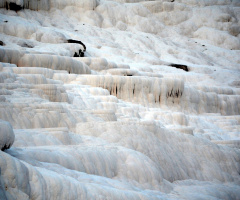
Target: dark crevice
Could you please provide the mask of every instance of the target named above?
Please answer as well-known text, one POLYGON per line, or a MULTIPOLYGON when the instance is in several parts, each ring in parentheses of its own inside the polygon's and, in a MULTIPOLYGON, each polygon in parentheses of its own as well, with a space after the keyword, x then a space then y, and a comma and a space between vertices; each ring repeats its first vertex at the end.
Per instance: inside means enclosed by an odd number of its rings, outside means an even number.
POLYGON ((10 144, 8 145, 5 144, 1 149, 3 151, 10 148, 11 145, 10 144))
POLYGON ((70 39, 66 40, 69 42, 67 43, 76 43, 82 45, 84 47, 84 51, 86 51, 86 47, 81 41, 70 39))
POLYGON ((178 99, 179 94, 179 90, 177 90, 175 94, 178 99))
POLYGON ((76 51, 73 56, 74 57, 79 57, 79 53, 78 55, 76 51))
POLYGON ((117 89, 117 85, 116 88, 116 97, 117 95, 118 90, 117 89))
MULTIPOLYGON (((182 96, 182 92, 180 92, 180 90, 175 91, 172 89, 171 91, 167 93, 166 97, 168 98, 169 97, 174 97, 175 98, 176 97, 177 98, 182 96)), ((160 101, 160 97, 159 95, 159 99, 160 101)))
POLYGON ((135 89, 135 83, 133 86, 133 95, 134 97, 135 89))
POLYGON ((84 49, 82 51, 80 48, 78 54, 76 51, 73 57, 84 57, 84 52, 86 51, 86 47, 81 41, 70 39, 68 39, 67 42, 69 43, 73 43, 82 45, 84 49))
POLYGON ((83 53, 81 49, 80 48, 79 52, 75 52, 73 56, 74 57, 84 57, 84 51, 83 53))
POLYGON ((173 95, 173 88, 170 93, 168 91, 167 97, 172 97, 173 95))
POLYGON ((24 42, 24 43, 20 45, 21 47, 32 48, 34 47, 34 45, 27 43, 24 42))
POLYGON ((17 3, 10 2, 8 5, 6 2, 6 9, 8 9, 16 11, 16 12, 22 9, 22 7, 21 6, 16 4, 17 3))
POLYGON ((170 64, 169 66, 175 67, 176 68, 181 69, 188 72, 189 71, 188 66, 180 64, 170 64))
POLYGON ((80 49, 79 51, 79 57, 84 57, 84 51, 83 53, 80 49))

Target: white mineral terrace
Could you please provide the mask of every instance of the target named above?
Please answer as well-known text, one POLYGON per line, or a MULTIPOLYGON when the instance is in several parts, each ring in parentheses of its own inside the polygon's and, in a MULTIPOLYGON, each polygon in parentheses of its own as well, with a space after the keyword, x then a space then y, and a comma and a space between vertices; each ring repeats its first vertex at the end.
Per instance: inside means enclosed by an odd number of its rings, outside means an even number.
POLYGON ((240 0, 157 0, 153 1, 133 0, 0 0, 0 200, 161 200, 240 200, 240 0))

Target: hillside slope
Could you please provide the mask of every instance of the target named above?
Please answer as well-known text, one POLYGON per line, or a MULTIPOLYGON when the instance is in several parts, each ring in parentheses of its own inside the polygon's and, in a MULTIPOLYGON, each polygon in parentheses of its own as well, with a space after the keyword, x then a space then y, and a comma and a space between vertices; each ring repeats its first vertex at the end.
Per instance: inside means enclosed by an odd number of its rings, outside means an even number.
POLYGON ((0 148, 0 199, 34 200, 51 199, 132 199, 146 200, 163 199, 239 199, 240 194, 240 4, 238 0, 159 0, 153 1, 131 0, 3 0, 0 3, 0 148))

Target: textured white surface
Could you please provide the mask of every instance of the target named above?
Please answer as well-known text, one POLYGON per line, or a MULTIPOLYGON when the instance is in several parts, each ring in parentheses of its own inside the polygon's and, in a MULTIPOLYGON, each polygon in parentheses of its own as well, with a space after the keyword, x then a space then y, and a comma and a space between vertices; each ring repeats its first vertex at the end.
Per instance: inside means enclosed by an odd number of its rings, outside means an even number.
POLYGON ((168 199, 239 199, 240 195, 240 30, 240 3, 236 0, 177 0, 173 1, 165 0, 152 1, 134 0, 70 0, 49 0, 31 1, 5 0, 0 2, 0 41, 4 42, 0 49, 0 147, 11 147, 7 150, 0 151, 0 199, 34 200, 51 199, 139 199, 143 200, 168 199), (84 46, 66 42, 70 39, 81 41, 86 45, 85 57, 72 57, 84 46), (26 8, 17 12, 4 9, 11 2, 26 8), (169 66, 173 63, 187 65, 189 72, 169 66))
POLYGON ((0 149, 2 150, 9 149, 12 145, 14 141, 15 137, 14 133, 12 129, 12 127, 10 123, 2 120, 0 120, 0 149))

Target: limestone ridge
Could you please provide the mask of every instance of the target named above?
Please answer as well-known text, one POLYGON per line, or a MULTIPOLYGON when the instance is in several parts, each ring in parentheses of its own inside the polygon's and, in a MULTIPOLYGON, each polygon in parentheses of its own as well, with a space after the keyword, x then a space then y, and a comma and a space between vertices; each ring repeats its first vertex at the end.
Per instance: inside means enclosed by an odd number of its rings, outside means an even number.
POLYGON ((0 149, 3 151, 10 148, 11 147, 13 143, 15 138, 15 133, 14 135, 13 129, 10 123, 6 121, 0 120, 0 149))
POLYGON ((240 196, 240 83, 239 28, 240 16, 238 0, 203 0, 199 1, 175 0, 160 0, 156 1, 138 0, 1 0, 0 5, 0 199, 34 200, 51 199, 87 200, 91 199, 138 200, 167 200, 220 199, 237 200, 240 196))

